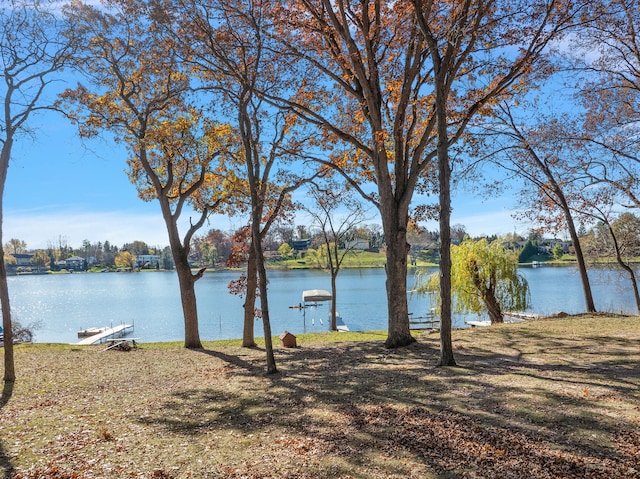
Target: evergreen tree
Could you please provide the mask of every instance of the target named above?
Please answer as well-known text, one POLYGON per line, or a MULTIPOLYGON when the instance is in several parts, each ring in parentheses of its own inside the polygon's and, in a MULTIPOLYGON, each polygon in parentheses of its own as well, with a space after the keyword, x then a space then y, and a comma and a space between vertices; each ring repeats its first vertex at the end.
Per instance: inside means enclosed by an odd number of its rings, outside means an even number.
POLYGON ((518 257, 518 263, 524 263, 529 261, 531 257, 537 254, 537 247, 533 244, 531 240, 528 240, 520 253, 518 257))

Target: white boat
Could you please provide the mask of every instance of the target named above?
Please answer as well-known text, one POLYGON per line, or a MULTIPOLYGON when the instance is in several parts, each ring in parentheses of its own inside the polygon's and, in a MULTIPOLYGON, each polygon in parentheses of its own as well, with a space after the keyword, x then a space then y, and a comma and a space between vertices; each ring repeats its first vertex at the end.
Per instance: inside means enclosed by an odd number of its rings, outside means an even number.
MULTIPOLYGON (((503 319, 504 323, 515 323, 524 322, 525 320, 526 313, 505 312, 503 315, 503 319), (518 315, 521 314, 521 316, 518 315)), ((469 321, 465 320, 465 324, 466 324, 472 327, 486 327, 492 324, 490 320, 473 320, 469 321)), ((528 315, 531 317, 535 317, 535 315, 528 315)))
POLYGON ((472 327, 486 327, 491 325, 491 322, 487 320, 477 321, 474 320, 470 321, 466 321, 465 319, 465 324, 466 324, 472 327))

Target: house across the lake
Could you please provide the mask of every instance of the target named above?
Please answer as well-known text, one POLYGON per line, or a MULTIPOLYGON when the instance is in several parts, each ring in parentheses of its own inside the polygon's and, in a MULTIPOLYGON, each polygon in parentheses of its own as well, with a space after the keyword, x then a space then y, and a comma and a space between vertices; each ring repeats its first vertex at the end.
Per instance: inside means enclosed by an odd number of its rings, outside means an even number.
POLYGON ((345 249, 354 250, 367 250, 369 249, 369 245, 370 243, 368 239, 356 238, 352 240, 350 240, 345 242, 345 246, 344 244, 345 249))
POLYGON ((57 261, 55 266, 59 269, 65 269, 69 271, 86 271, 87 267, 87 264, 84 258, 77 256, 71 256, 65 260, 57 261))
POLYGON ((32 259, 34 255, 30 253, 15 253, 11 255, 15 258, 17 267, 31 266, 31 259, 32 259))
POLYGON ((295 252, 304 251, 306 251, 309 247, 311 243, 311 239, 302 239, 298 240, 293 240, 292 242, 292 246, 295 252))
POLYGON ((137 264, 141 267, 147 266, 156 267, 159 265, 160 259, 160 255, 152 254, 136 254, 136 260, 137 264))

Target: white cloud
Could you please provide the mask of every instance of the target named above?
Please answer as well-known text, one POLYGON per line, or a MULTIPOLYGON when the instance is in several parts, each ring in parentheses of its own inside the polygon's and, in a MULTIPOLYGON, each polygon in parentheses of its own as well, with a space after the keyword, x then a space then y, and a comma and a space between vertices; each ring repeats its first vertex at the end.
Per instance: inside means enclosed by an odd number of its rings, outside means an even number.
MULTIPOLYGON (((6 212, 3 225, 3 238, 5 242, 12 238, 16 238, 26 242, 28 249, 44 249, 50 244, 57 244, 59 238, 63 238, 69 246, 76 248, 81 246, 82 241, 86 239, 93 243, 108 241, 118 247, 137 240, 146 242, 149 246, 166 246, 169 242, 165 224, 160 212, 127 210, 118 211, 96 212, 61 210, 51 207, 45 209, 14 211, 6 212)), ((220 218, 215 218, 200 231, 204 234, 210 228, 229 229, 220 218)), ((189 215, 185 213, 180 230, 181 234, 185 233, 189 220, 189 215)))
POLYGON ((462 216, 453 215, 452 220, 452 224, 461 224, 465 226, 467 233, 474 237, 476 236, 491 235, 495 234, 499 236, 509 233, 514 233, 525 234, 528 226, 515 220, 512 215, 514 211, 502 209, 500 210, 492 210, 485 213, 476 211, 468 215, 462 216))

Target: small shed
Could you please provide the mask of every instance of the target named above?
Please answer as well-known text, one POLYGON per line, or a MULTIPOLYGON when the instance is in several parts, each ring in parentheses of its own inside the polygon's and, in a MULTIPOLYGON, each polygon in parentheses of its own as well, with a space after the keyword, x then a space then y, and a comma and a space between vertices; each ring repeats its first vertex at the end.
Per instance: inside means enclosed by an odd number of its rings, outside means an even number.
POLYGON ((289 348, 293 348, 297 347, 296 340, 296 336, 292 334, 287 331, 285 331, 279 336, 281 343, 282 347, 289 348))

